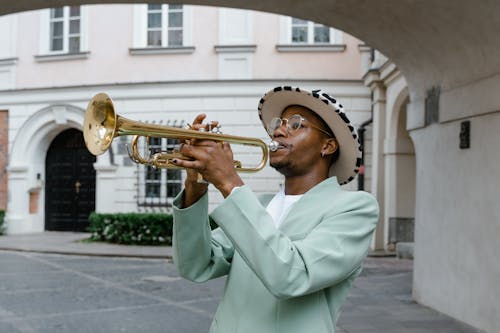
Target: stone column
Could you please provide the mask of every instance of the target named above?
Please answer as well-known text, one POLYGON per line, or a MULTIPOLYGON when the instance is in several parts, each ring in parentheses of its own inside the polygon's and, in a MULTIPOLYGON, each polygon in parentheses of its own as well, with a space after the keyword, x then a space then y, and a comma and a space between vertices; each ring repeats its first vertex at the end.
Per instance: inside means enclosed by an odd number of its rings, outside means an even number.
POLYGON ((372 250, 382 250, 385 248, 384 235, 385 225, 384 227, 385 217, 384 211, 385 203, 384 176, 385 178, 384 165, 384 144, 386 121, 386 91, 385 87, 380 79, 378 70, 371 69, 364 77, 365 84, 372 90, 372 108, 373 112, 372 135, 372 164, 371 187, 370 192, 376 197, 379 204, 380 211, 379 222, 376 229, 372 243, 372 250))

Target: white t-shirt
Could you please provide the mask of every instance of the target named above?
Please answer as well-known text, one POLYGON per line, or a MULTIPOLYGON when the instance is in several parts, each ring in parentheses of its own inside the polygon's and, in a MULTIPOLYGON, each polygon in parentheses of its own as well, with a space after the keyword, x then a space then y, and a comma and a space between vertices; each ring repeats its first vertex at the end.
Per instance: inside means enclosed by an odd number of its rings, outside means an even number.
POLYGON ((274 225, 278 228, 284 219, 287 215, 292 206, 303 196, 303 194, 299 195, 285 195, 284 190, 282 190, 277 193, 269 203, 266 209, 273 219, 274 225))

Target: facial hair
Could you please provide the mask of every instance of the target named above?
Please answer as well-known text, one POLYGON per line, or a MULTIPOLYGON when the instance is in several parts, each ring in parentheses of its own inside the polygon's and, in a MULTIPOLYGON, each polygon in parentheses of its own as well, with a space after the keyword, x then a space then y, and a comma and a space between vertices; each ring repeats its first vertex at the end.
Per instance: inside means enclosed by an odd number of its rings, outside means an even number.
POLYGON ((270 161, 270 166, 280 173, 281 174, 285 176, 287 176, 290 172, 292 165, 291 161, 280 161, 282 162, 277 162, 271 163, 270 161))

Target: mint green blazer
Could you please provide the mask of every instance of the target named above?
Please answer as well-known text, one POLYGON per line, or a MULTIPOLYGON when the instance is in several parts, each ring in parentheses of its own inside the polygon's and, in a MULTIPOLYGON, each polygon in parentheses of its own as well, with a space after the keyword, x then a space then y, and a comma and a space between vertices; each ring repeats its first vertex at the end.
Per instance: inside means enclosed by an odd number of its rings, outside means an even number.
POLYGON ((277 230, 265 208, 273 195, 257 197, 247 185, 237 189, 209 214, 207 194, 192 206, 182 209, 182 192, 174 201, 173 259, 180 275, 192 281, 201 282, 217 277, 227 275, 224 294, 217 310, 210 329, 214 333, 295 333, 330 333, 334 331, 340 308, 354 279, 359 275, 378 219, 378 205, 373 196, 368 193, 342 190, 333 176, 315 186, 296 202, 277 230), (210 231, 209 218, 216 222, 220 228, 210 231))

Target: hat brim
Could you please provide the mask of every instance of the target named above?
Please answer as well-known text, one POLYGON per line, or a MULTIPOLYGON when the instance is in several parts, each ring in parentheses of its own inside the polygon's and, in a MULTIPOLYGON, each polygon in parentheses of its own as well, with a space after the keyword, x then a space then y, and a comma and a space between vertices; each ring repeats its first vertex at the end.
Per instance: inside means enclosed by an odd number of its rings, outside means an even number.
POLYGON ((272 118, 280 117, 285 108, 291 105, 301 105, 308 108, 317 114, 330 128, 333 132, 339 144, 340 150, 339 159, 330 166, 329 177, 336 176, 339 184, 346 184, 355 178, 361 164, 361 148, 359 143, 357 131, 351 123, 345 114, 342 106, 338 101, 327 94, 320 91, 316 91, 310 92, 302 89, 285 86, 275 88, 264 95, 260 101, 258 106, 259 116, 264 127, 267 127, 267 125, 272 118))

